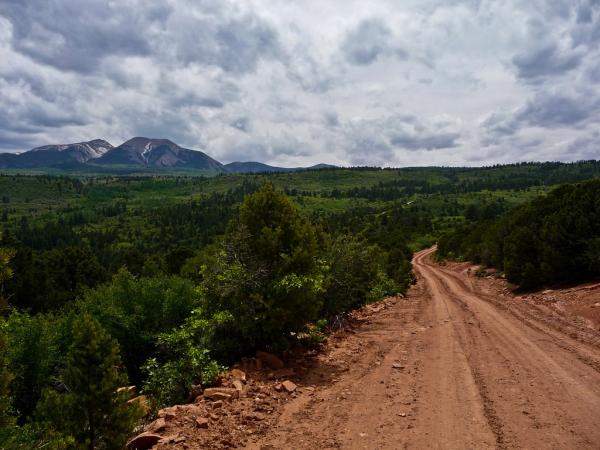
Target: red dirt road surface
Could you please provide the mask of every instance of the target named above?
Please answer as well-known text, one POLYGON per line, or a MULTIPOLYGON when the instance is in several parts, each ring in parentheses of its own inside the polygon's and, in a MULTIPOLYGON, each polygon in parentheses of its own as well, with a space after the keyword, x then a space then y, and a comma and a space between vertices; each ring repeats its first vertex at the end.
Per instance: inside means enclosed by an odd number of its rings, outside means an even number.
POLYGON ((299 449, 600 449, 600 353, 598 328, 556 317, 517 297, 499 293, 491 281, 470 276, 465 265, 440 266, 431 261, 432 248, 417 254, 413 260, 418 281, 406 298, 393 301, 388 308, 374 314, 352 334, 332 345, 306 373, 296 379, 299 388, 295 396, 274 411, 268 426, 248 438, 246 448, 250 450, 299 449))

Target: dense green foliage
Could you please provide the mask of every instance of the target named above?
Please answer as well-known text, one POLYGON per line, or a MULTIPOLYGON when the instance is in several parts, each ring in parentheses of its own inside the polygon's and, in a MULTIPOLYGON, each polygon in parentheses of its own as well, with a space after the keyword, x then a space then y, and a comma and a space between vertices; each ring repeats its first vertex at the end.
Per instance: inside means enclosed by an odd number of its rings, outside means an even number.
POLYGON ((189 316, 192 310, 200 305, 200 294, 192 282, 175 276, 164 276, 136 278, 123 269, 108 283, 88 292, 78 305, 78 310, 92 314, 119 344, 123 361, 132 382, 139 384, 142 380, 141 367, 149 356, 156 353, 158 346, 157 340, 160 334, 168 330, 181 326, 189 316))
POLYGON ((523 287, 534 287, 539 285, 578 281, 600 275, 600 178, 573 185, 564 185, 543 196, 514 209, 504 215, 497 222, 479 221, 469 223, 440 239, 438 253, 443 257, 461 257, 473 260, 504 271, 508 280, 523 287))
POLYGON ((6 292, 13 306, 35 312, 61 309, 85 291, 107 281, 124 266, 135 276, 179 275, 189 259, 203 252, 206 247, 219 241, 245 195, 254 192, 267 180, 291 197, 314 222, 325 223, 326 231, 336 234, 349 220, 354 222, 353 235, 361 231, 363 214, 373 217, 393 211, 393 220, 401 220, 403 239, 414 249, 433 243, 450 221, 472 216, 480 204, 487 203, 490 207, 481 214, 494 216, 558 183, 581 180, 600 175, 600 165, 596 160, 571 164, 554 163, 509 165, 484 168, 331 169, 281 174, 222 175, 211 178, 182 176, 77 178, 41 176, 0 175, 0 190, 3 200, 0 206, 0 222, 4 230, 1 246, 16 250, 11 268, 19 274, 6 284, 6 292))
POLYGON ((320 235, 310 222, 285 195, 275 192, 272 185, 267 184, 258 192, 247 197, 242 206, 238 217, 230 223, 225 239, 225 248, 216 263, 206 275, 207 308, 211 311, 227 311, 234 319, 223 333, 235 342, 242 352, 251 348, 262 347, 280 341, 286 333, 298 331, 311 321, 316 319, 322 307, 326 270, 324 261, 320 260, 320 235))
MULTIPOLYGON (((325 295, 323 314, 326 318, 330 318, 342 312, 359 307, 367 300, 375 300, 398 292, 401 288, 392 280, 392 276, 397 276, 399 271, 395 270, 390 274, 384 270, 387 262, 380 248, 375 245, 367 245, 362 241, 350 235, 342 235, 335 239, 330 248, 328 258, 330 262, 329 281, 325 295)), ((394 260, 394 264, 406 265, 406 260, 394 260)), ((403 271, 401 284, 407 282, 406 271, 403 271)), ((389 255, 390 260, 393 255, 389 255)))
MULTIPOLYGON (((5 326, 4 321, 0 321, 0 444, 3 440, 2 432, 13 425, 14 419, 11 414, 10 407, 11 401, 9 387, 12 379, 12 375, 8 367, 9 361, 8 362, 7 343, 5 333, 5 326)), ((6 249, 0 249, 0 312, 3 312, 6 307, 6 301, 3 296, 3 286, 5 281, 12 277, 12 270, 9 265, 12 253, 6 249)))
MULTIPOLYGON (((14 419, 11 414, 10 407, 11 401, 9 393, 9 389, 12 376, 8 367, 8 363, 5 333, 5 329, 0 329, 0 433, 13 425, 14 419)), ((2 436, 0 436, 0 442, 2 442, 2 436)))
POLYGON ((231 321, 232 317, 226 313, 220 312, 211 316, 207 314, 203 308, 197 308, 182 326, 162 334, 158 337, 159 351, 156 356, 148 359, 143 368, 147 375, 144 390, 153 394, 155 402, 159 405, 173 404, 192 399, 189 397, 195 385, 208 385, 212 384, 224 367, 212 359, 209 348, 216 349, 219 343, 215 339, 216 330, 231 321))

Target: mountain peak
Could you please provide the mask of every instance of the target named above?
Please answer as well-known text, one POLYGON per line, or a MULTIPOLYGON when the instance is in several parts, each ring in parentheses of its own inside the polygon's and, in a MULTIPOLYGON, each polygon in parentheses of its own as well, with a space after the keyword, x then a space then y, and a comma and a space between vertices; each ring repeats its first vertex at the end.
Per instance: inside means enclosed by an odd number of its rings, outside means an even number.
POLYGON ((222 164, 200 151, 183 148, 168 139, 158 138, 150 138, 139 136, 128 140, 124 143, 108 152, 93 163, 107 164, 137 165, 155 167, 185 167, 208 170, 212 170, 220 172, 224 171, 222 164))
POLYGON ((137 136, 130 139, 122 144, 122 146, 126 146, 125 145, 133 147, 145 146, 151 143, 153 146, 166 145, 171 146, 180 147, 172 141, 168 139, 162 138, 150 138, 141 136, 137 136))
POLYGON ((107 150, 114 147, 110 143, 105 140, 101 139, 95 139, 93 140, 80 142, 67 144, 62 144, 46 145, 34 148, 24 153, 44 151, 63 151, 79 147, 91 147, 95 149, 105 149, 107 150))
POLYGON ((86 143, 91 145, 98 146, 104 146, 102 147, 112 148, 113 146, 107 141, 103 139, 95 139, 90 141, 89 141, 86 143))
POLYGON ((59 164, 76 162, 79 163, 85 163, 89 161, 100 157, 114 147, 105 140, 99 139, 95 140, 68 144, 52 145, 48 145, 37 147, 23 153, 18 156, 19 164, 24 167, 49 166, 59 164))

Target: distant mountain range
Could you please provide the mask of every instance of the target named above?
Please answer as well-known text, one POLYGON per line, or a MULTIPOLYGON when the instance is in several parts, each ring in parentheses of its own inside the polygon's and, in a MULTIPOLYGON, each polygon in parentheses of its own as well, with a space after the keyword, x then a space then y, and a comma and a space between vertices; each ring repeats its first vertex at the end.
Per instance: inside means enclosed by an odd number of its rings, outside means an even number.
POLYGON ((288 168, 272 166, 258 162, 232 162, 224 166, 227 172, 234 173, 253 173, 276 172, 290 172, 304 170, 312 170, 330 168, 335 168, 336 166, 325 164, 319 164, 307 167, 288 168))
POLYGON ((56 168, 68 170, 76 170, 77 168, 98 166, 107 169, 111 167, 130 167, 167 169, 180 168, 203 170, 221 173, 241 173, 286 172, 313 169, 332 168, 336 166, 321 164, 304 168, 291 168, 277 167, 258 162, 235 162, 224 165, 201 151, 183 148, 167 139, 156 139, 141 137, 135 137, 116 147, 104 140, 98 139, 86 142, 62 145, 48 145, 35 148, 19 154, 7 153, 0 154, 0 169, 19 169, 56 168))
POLYGON ((86 163, 99 158, 115 148, 109 142, 100 139, 86 142, 62 145, 48 145, 35 148, 20 154, 12 154, 8 153, 0 154, 0 168, 25 168, 50 167, 67 163, 86 163))

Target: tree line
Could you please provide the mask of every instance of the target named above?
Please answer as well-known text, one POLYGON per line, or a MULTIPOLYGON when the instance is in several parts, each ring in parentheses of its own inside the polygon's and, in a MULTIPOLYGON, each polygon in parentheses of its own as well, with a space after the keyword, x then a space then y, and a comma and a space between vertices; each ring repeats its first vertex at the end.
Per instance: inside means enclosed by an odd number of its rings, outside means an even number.
POLYGON ((445 258, 463 258, 496 268, 504 272, 508 280, 524 288, 585 280, 600 275, 600 178, 574 184, 567 184, 554 189, 548 193, 509 211, 495 221, 485 220, 469 221, 452 232, 440 237, 437 254, 445 258))

